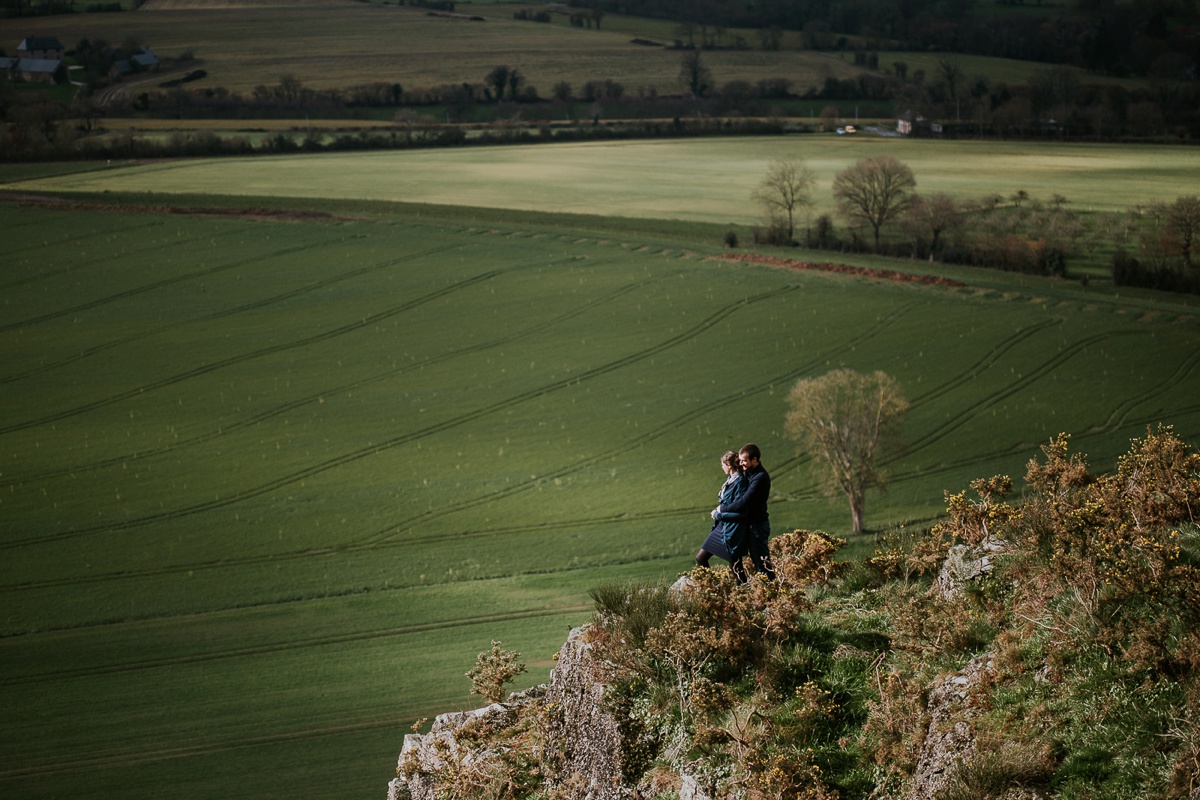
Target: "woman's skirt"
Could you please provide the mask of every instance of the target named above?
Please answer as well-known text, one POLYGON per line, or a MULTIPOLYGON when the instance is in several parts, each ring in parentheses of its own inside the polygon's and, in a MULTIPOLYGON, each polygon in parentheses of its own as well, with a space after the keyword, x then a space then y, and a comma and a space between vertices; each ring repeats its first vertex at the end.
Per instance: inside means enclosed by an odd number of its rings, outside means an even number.
POLYGON ((724 542, 723 533, 720 526, 714 526, 704 543, 702 549, 726 561, 732 562, 732 557, 724 542))

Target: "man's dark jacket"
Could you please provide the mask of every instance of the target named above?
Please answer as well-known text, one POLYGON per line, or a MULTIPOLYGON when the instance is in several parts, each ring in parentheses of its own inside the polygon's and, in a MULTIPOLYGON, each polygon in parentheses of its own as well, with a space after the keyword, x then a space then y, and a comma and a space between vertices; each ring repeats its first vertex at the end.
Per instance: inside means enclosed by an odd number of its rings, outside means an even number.
POLYGON ((766 470, 760 464, 743 473, 749 483, 746 491, 731 503, 720 507, 721 512, 743 514, 756 538, 768 538, 770 531, 767 501, 770 493, 771 479, 766 470))

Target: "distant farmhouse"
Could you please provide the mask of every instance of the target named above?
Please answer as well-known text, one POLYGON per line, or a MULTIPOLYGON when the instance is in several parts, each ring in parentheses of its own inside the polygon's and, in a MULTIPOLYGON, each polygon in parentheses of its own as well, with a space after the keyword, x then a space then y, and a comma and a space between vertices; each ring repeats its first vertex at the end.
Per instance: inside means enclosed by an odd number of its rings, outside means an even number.
POLYGON ((940 123, 929 120, 920 114, 916 114, 911 110, 907 110, 897 118, 897 132, 902 135, 911 136, 918 136, 941 135, 944 127, 940 123))
POLYGON ((8 79, 37 83, 60 83, 66 81, 66 69, 64 63, 65 48, 57 38, 52 36, 30 36, 19 43, 16 57, 0 59, 0 65, 8 79))
POLYGON ((142 50, 125 59, 115 60, 109 74, 114 78, 122 77, 139 72, 150 71, 158 71, 160 62, 156 54, 148 47, 143 46, 142 50))
MULTIPOLYGON (((66 82, 68 69, 65 64, 65 48, 55 36, 30 36, 21 41, 17 48, 17 57, 0 58, 0 75, 12 81, 53 84, 66 82)), ((116 79, 140 72, 157 72, 160 65, 159 57, 148 47, 144 46, 140 51, 122 59, 122 53, 111 47, 106 54, 113 60, 108 74, 110 78, 116 79)))

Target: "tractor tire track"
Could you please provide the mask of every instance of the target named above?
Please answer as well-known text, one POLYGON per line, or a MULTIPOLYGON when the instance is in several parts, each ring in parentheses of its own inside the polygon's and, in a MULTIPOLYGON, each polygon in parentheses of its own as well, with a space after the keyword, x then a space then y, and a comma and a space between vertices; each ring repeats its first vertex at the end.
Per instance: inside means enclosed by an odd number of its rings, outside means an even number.
MULTIPOLYGON (((692 327, 653 345, 568 377, 523 392, 414 431, 354 450, 255 486, 209 501, 128 520, 0 543, 0 550, 65 540, 131 529, 211 511, 264 495, 322 473, 461 426, 518 405, 609 374, 673 348, 697 336, 744 307, 794 291, 797 287, 785 286, 728 304, 692 327)), ((380 315, 375 315, 360 322, 295 343, 265 349, 271 352, 324 340, 378 321, 380 315)), ((405 308, 492 278, 501 273, 493 271, 459 283, 389 311, 388 316, 405 308)), ((219 362, 184 374, 203 374, 226 364, 219 362)), ((225 361, 245 360, 248 356, 231 358, 225 361)), ((139 394, 136 389, 125 396, 139 394)), ((166 379, 163 385, 176 379, 166 379)))
MULTIPOLYGON (((121 236, 133 231, 165 225, 163 221, 152 221, 114 229, 110 229, 72 236, 59 240, 32 245, 28 247, 6 252, 6 258, 11 261, 27 252, 38 253, 48 247, 66 246, 104 236, 121 236)), ((69 266, 56 269, 0 284, 0 290, 7 290, 34 283, 63 274, 78 271, 83 268, 112 260, 113 255, 121 257, 135 253, 151 252, 162 249, 162 244, 140 250, 121 253, 73 263, 69 266)), ((5 232, 12 236, 12 230, 5 232)))
MULTIPOLYGON (((87 348, 57 361, 44 364, 21 373, 0 377, 0 385, 13 382, 68 365, 110 349, 164 333, 168 331, 194 324, 211 322, 257 310, 319 290, 343 281, 355 278, 405 262, 454 249, 456 245, 448 245, 387 260, 307 284, 294 290, 229 309, 190 319, 177 321, 87 348)), ((244 264, 266 258, 273 258, 293 252, 292 247, 240 262, 244 264)), ((310 251, 324 245, 315 245, 305 249, 310 251)), ((344 239, 329 244, 340 244, 344 239)))
POLYGON ((166 760, 207 756, 242 749, 323 738, 348 733, 405 727, 406 719, 384 719, 374 721, 350 723, 232 739, 226 741, 168 747, 158 749, 92 756, 63 761, 58 761, 0 771, 0 781, 21 780, 84 770, 109 769, 134 766, 166 760))
MULTIPOLYGON (((213 276, 260 260, 264 256, 254 256, 249 258, 169 277, 147 284, 73 306, 15 322, 0 325, 0 332, 16 330, 74 314, 147 293, 200 278, 213 276)), ((314 245, 310 244, 300 244, 271 253, 268 257, 275 257, 303 251, 316 247, 331 246, 358 238, 365 238, 363 234, 354 234, 314 245)), ((190 239, 182 242, 174 242, 173 245, 186 244, 199 239, 190 239)), ((163 249, 157 246, 149 249, 157 251, 163 249)), ((231 231, 224 235, 232 235, 240 231, 231 231)))
POLYGON ((999 458, 1029 453, 1029 446, 1024 443, 1016 443, 1003 450, 993 450, 983 454, 967 457, 926 468, 914 468, 892 474, 891 481, 896 482, 955 472, 971 467, 976 467, 993 463, 999 458))
MULTIPOLYGON (((108 581, 177 575, 192 571, 275 563, 325 556, 390 549, 436 539, 444 540, 448 535, 440 534, 395 541, 395 536, 402 531, 395 525, 389 525, 355 543, 258 556, 231 558, 150 569, 0 586, 0 592, 17 592, 36 589, 104 583, 108 581)), ((662 425, 656 430, 641 436, 636 441, 564 467, 554 474, 564 476, 585 469, 598 461, 628 453, 650 440, 667 434, 694 419, 796 379, 835 354, 822 352, 796 368, 714 401, 662 425)), ((511 532, 569 527, 584 527, 620 521, 639 521, 681 517, 706 512, 707 508, 692 507, 639 514, 620 514, 586 519, 573 523, 569 521, 546 523, 540 526, 512 528, 511 532)), ((914 301, 877 320, 875 324, 843 343, 837 352, 846 352, 879 335, 920 305, 914 301)), ((438 511, 437 516, 445 516, 484 502, 490 502, 536 487, 540 481, 553 479, 554 475, 545 475, 493 493, 479 501, 465 501, 438 511)), ((107 527, 102 526, 97 529, 65 532, 60 538, 106 531, 107 527)), ((466 531, 452 535, 470 537, 488 535, 489 531, 466 531)), ((805 462, 808 457, 796 457, 786 464, 805 462)), ((30 539, 28 543, 48 541, 46 537, 30 539)))
MULTIPOLYGON (((1093 344, 1120 336, 1135 334, 1139 331, 1128 330, 1098 333, 1078 341, 1060 351, 1041 365, 1026 373, 1004 388, 990 395, 978 405, 961 411, 948 420, 912 443, 906 450, 906 456, 928 447, 960 428, 983 411, 993 407, 1029 386, 1047 375, 1093 344)), ((898 457, 883 461, 885 465, 896 462, 898 457)))
POLYGON ((348 633, 324 635, 187 655, 167 656, 123 662, 101 666, 53 670, 34 674, 6 677, 6 687, 130 673, 191 665, 232 659, 301 651, 308 649, 383 640, 437 631, 462 628, 501 622, 518 622, 577 613, 592 609, 590 605, 547 609, 531 609, 490 613, 439 621, 430 621, 348 633))
POLYGON ((1112 431, 1124 426, 1126 418, 1131 414, 1136 407, 1144 402, 1168 391, 1191 379, 1200 363, 1200 352, 1195 352, 1188 357, 1176 370, 1173 374, 1147 390, 1124 401, 1113 410, 1100 429, 1107 431, 1112 431))
MULTIPOLYGON (((441 533, 370 545, 350 545, 343 547, 310 548, 291 552, 250 556, 110 573, 0 585, 0 594, 13 594, 28 591, 104 584, 113 581, 165 577, 221 569, 229 567, 274 564, 317 557, 333 556, 359 552, 385 552, 418 544, 433 543, 453 539, 457 540, 545 531, 588 528, 620 522, 638 522, 664 520, 707 513, 712 508, 696 506, 636 513, 623 513, 596 517, 493 528, 466 530, 449 533, 441 533)), ((393 588, 415 588, 407 585, 393 588)), ((0 635, 1 640, 13 634, 0 635)))
MULTIPOLYGON (((703 405, 640 435, 636 441, 617 446, 532 479, 520 482, 488 494, 464 500, 416 515, 407 517, 404 523, 390 526, 347 548, 359 549, 395 538, 418 524, 529 491, 546 481, 567 477, 603 461, 624 455, 645 444, 677 430, 687 424, 714 411, 771 389, 775 386, 789 383, 829 358, 831 353, 822 353, 805 363, 783 373, 767 379, 756 385, 703 405)), ((846 352, 868 340, 916 307, 917 303, 913 302, 884 317, 858 336, 844 343, 836 352, 846 352)))
POLYGON ((470 345, 381 373, 325 389, 267 410, 229 425, 163 446, 113 457, 85 464, 78 464, 40 473, 0 478, 0 486, 57 478, 171 453, 184 448, 213 441, 294 410, 320 402, 321 398, 351 392, 373 384, 395 378, 410 372, 513 343, 536 333, 544 333, 547 329, 638 289, 659 278, 650 278, 618 288, 609 294, 499 338, 470 345))
POLYGON ((915 399, 912 403, 912 407, 918 407, 937 399, 957 389, 973 380, 981 373, 995 366, 1001 358, 1017 346, 1049 327, 1062 324, 1065 320, 1061 318, 1049 318, 1017 331, 1000 342, 974 364, 955 377, 915 399))
POLYGON ((28 429, 76 416, 231 366, 323 342, 360 330, 427 303, 494 278, 503 272, 489 271, 453 284, 420 297, 364 317, 356 321, 311 336, 258 349, 205 364, 110 396, 34 419, 0 428, 0 435, 28 429))

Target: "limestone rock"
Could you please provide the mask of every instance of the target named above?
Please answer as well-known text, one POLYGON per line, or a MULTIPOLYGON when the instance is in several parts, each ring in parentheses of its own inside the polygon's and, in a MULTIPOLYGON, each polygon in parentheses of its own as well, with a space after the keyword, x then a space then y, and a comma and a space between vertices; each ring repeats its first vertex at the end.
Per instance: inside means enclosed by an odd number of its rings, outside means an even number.
POLYGON ((931 690, 928 705, 930 722, 916 768, 904 795, 905 800, 927 800, 935 796, 946 784, 955 767, 973 756, 977 750, 973 724, 979 713, 971 702, 972 693, 984 674, 991 669, 991 655, 975 657, 962 671, 944 676, 931 690))
POLYGON ((548 740, 539 754, 547 782, 552 782, 556 800, 626 800, 636 792, 622 777, 626 763, 626 741, 619 722, 605 707, 602 668, 587 637, 588 626, 573 629, 560 651, 549 684, 511 695, 506 701, 475 710, 438 715, 429 733, 406 735, 397 768, 398 777, 389 784, 387 800, 435 800, 439 775, 452 763, 481 763, 497 755, 502 742, 467 751, 459 743, 457 735, 470 726, 484 726, 499 731, 515 723, 521 713, 537 712, 546 723, 548 740))
POLYGON ((566 789, 565 800, 617 800, 631 796, 633 789, 622 781, 625 751, 620 724, 604 706, 605 685, 602 681, 601 666, 595 656, 593 646, 586 641, 587 625, 573 630, 558 655, 557 663, 551 674, 546 696, 555 724, 562 727, 553 732, 560 762, 556 765, 562 780, 559 790, 566 789))
POLYGON ((956 545, 949 550, 937 579, 937 585, 943 598, 950 600, 962 595, 964 585, 990 573, 994 567, 994 557, 1007 549, 1007 543, 1002 541, 991 541, 981 546, 973 548, 963 544, 956 545))

